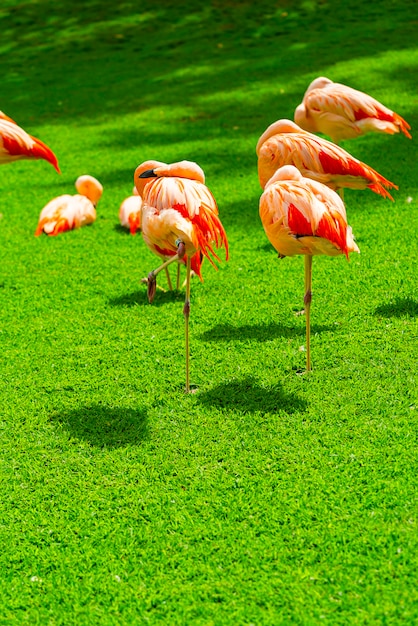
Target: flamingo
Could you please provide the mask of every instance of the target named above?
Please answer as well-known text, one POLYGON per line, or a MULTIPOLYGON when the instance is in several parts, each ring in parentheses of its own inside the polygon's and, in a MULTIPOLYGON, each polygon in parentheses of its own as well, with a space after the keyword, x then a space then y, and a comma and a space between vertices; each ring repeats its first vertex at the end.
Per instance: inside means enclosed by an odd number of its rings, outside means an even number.
POLYGON ((134 235, 137 231, 141 229, 141 222, 142 200, 135 186, 130 197, 128 197, 121 203, 119 211, 119 219, 122 226, 129 229, 131 234, 134 235))
POLYGON ((134 176, 134 182, 139 194, 143 198, 142 215, 142 234, 147 247, 164 261, 158 268, 148 274, 148 301, 153 302, 156 286, 156 277, 160 271, 168 267, 171 263, 186 260, 186 294, 183 312, 185 319, 186 385, 186 393, 190 393, 189 359, 190 276, 192 268, 202 281, 201 264, 205 256, 216 269, 213 259, 220 260, 214 249, 224 247, 228 261, 228 242, 224 228, 218 216, 218 208, 214 197, 205 184, 205 175, 200 166, 193 162, 185 161, 169 164, 153 161, 146 161, 137 167, 134 176))
POLYGON ((34 236, 38 236, 43 232, 51 236, 92 223, 96 218, 96 206, 103 192, 103 188, 100 182, 94 177, 88 175, 84 175, 77 178, 75 185, 78 194, 74 195, 67 194, 59 196, 48 203, 42 210, 40 214, 37 228, 34 236))
POLYGON ((346 210, 343 202, 337 193, 325 185, 303 176, 296 167, 289 165, 278 169, 267 183, 261 196, 259 210, 262 223, 267 237, 279 254, 280 258, 300 254, 305 256, 305 292, 304 299, 306 319, 306 335, 307 371, 311 370, 310 345, 310 308, 312 296, 311 288, 312 276, 312 256, 317 255, 335 256, 343 254, 348 258, 350 252, 360 252, 353 238, 351 227, 347 225, 346 210))
POLYGON ((342 140, 355 138, 370 132, 394 134, 401 131, 406 137, 411 138, 409 131, 411 127, 403 118, 367 94, 342 84, 336 83, 324 77, 319 77, 310 84, 304 95, 302 103, 295 109, 294 120, 299 126, 306 130, 314 133, 318 132, 330 136, 333 142, 338 143, 342 140))
POLYGON ((386 179, 373 169, 355 158, 342 148, 329 141, 302 129, 290 120, 283 119, 275 122, 266 129, 259 139, 256 148, 258 159, 258 174, 260 183, 263 190, 267 182, 278 168, 287 165, 295 165, 304 176, 325 184, 333 190, 338 190, 343 188, 362 189, 369 188, 381 196, 393 199, 385 187, 399 189, 395 184, 386 179))
POLYGON ((7 115, 0 111, 0 164, 3 164, 21 159, 43 159, 47 161, 60 173, 57 157, 48 146, 38 139, 30 135, 19 126, 7 115))

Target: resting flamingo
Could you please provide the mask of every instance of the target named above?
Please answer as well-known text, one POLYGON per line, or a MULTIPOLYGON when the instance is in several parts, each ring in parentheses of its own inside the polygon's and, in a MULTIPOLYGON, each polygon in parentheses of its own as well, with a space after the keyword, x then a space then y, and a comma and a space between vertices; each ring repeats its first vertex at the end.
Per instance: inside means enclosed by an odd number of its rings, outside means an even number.
POLYGON ((38 139, 30 135, 19 126, 9 117, 0 111, 0 165, 22 159, 43 159, 47 161, 60 173, 57 157, 48 146, 38 139))
POLYGON ((157 161, 147 161, 138 166, 135 172, 134 181, 139 194, 143 198, 142 215, 142 232, 145 243, 152 251, 164 261, 160 266, 148 274, 148 298, 151 303, 155 295, 156 277, 160 271, 168 267, 171 263, 185 259, 187 268, 186 283, 186 297, 183 311, 185 320, 186 368, 186 393, 190 392, 189 371, 189 327, 190 305, 190 278, 192 268, 202 281, 201 264, 205 256, 216 269, 215 260, 220 260, 213 248, 225 247, 228 260, 228 243, 226 234, 218 215, 218 207, 212 194, 205 184, 204 172, 195 162, 183 161, 168 165, 157 161))
POLYGON ((66 231, 90 224, 94 222, 96 218, 96 206, 103 192, 103 188, 100 182, 94 177, 88 175, 84 175, 77 178, 75 185, 78 194, 74 195, 67 194, 59 196, 48 203, 42 210, 40 214, 37 228, 34 236, 38 236, 43 232, 48 235, 54 236, 66 231))
POLYGON ((142 198, 140 196, 135 186, 132 191, 132 195, 124 199, 120 206, 119 213, 119 219, 122 226, 129 229, 131 234, 134 235, 137 231, 141 229, 142 198))
POLYGON ((393 199, 385 187, 398 189, 396 185, 383 177, 378 172, 355 158, 342 148, 329 141, 302 129, 292 121, 284 119, 276 121, 267 128, 258 141, 256 149, 258 160, 258 172, 260 184, 263 190, 267 182, 278 168, 287 165, 293 165, 298 168, 302 175, 322 183, 334 190, 346 188, 359 189, 368 188, 381 196, 393 199))
POLYGON ((333 82, 326 77, 319 77, 310 84, 304 95, 302 103, 295 110, 294 119, 297 124, 307 131, 315 133, 319 132, 329 136, 333 142, 338 143, 342 140, 355 138, 370 132, 394 134, 401 132, 407 137, 411 138, 409 131, 411 127, 403 118, 367 94, 342 84, 333 82))
POLYGON ((260 199, 260 217, 268 239, 278 252, 280 258, 301 254, 305 256, 305 297, 307 370, 311 370, 310 347, 310 316, 312 268, 312 256, 317 255, 325 255, 334 256, 343 254, 348 258, 349 253, 354 251, 359 252, 359 248, 354 241, 351 228, 347 223, 345 206, 338 194, 325 185, 303 176, 296 167, 290 165, 279 168, 267 183, 260 199))

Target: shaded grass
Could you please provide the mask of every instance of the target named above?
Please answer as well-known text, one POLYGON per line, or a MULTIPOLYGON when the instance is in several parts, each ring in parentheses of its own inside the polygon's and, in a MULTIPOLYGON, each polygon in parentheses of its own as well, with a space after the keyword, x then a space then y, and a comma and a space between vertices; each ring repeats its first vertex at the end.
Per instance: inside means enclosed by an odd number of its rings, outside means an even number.
POLYGON ((67 3, 4 1, 0 13, 3 90, 1 108, 56 150, 64 174, 59 178, 47 164, 23 162, 1 168, 0 385, 1 478, 2 486, 0 623, 11 624, 370 624, 413 624, 416 620, 416 254, 416 145, 402 137, 365 137, 344 146, 399 185, 394 205, 368 192, 346 192, 347 212, 362 253, 349 259, 315 258, 313 266, 312 345, 313 373, 304 374, 303 273, 303 259, 278 259, 265 237, 257 214, 259 194, 254 152, 256 140, 268 124, 279 117, 291 117, 309 81, 320 73, 368 91, 405 117, 416 129, 414 4, 406 1, 333 6, 320 2, 176 4, 89 3, 82 9, 67 3), (191 325, 192 380, 198 392, 184 396, 182 292, 157 294, 154 306, 147 305, 145 287, 138 282, 156 263, 139 238, 126 235, 117 225, 118 203, 131 192, 134 167, 147 158, 171 161, 186 158, 198 161, 216 198, 230 242, 231 260, 216 273, 205 265, 203 284, 193 280, 191 325), (105 189, 95 225, 54 238, 33 238, 40 209, 53 196, 70 191, 77 175, 87 172, 99 177, 105 189))

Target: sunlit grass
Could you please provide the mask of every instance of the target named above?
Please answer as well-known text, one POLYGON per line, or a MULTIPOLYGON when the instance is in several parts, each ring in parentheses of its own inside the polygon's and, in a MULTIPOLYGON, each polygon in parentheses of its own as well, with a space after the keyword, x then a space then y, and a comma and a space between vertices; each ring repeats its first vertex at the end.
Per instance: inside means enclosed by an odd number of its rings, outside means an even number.
POLYGON ((418 57, 413 41, 413 2, 330 5, 320 2, 271 4, 243 2, 141 4, 89 2, 81 10, 73 3, 4 1, 0 10, 3 91, 0 108, 54 149, 62 167, 61 177, 44 162, 20 162, 0 168, 0 313, 1 551, 0 624, 198 624, 412 624, 417 621, 416 560, 416 322, 418 307, 416 284, 417 173, 415 139, 417 125, 415 73, 418 57), (319 74, 369 92, 410 121, 414 138, 369 136, 343 145, 398 185, 394 204, 368 192, 346 191, 347 213, 362 254, 350 257, 313 259, 312 373, 304 374, 303 258, 279 259, 265 237, 259 218, 255 144, 260 134, 275 119, 291 117, 308 83, 319 74), (216 270, 204 264, 204 283, 192 280, 191 379, 197 393, 185 396, 183 292, 159 293, 151 307, 140 281, 157 262, 138 236, 132 237, 118 226, 118 204, 131 193, 135 166, 149 158, 170 162, 186 158, 200 163, 217 201, 230 243, 230 259, 216 270), (75 178, 86 172, 98 177, 105 187, 94 225, 53 238, 33 236, 41 208, 55 195, 73 192, 75 178))

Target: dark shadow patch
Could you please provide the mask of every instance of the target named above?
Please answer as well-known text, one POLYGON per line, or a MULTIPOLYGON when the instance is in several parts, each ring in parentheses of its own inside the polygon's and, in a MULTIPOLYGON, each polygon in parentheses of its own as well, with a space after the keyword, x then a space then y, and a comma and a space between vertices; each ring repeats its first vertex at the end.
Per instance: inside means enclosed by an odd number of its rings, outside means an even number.
POLYGON ((374 310, 374 315, 379 316, 388 317, 417 317, 418 313, 418 302, 409 297, 403 298, 398 297, 393 301, 379 306, 374 310))
POLYGON ((148 301, 146 285, 145 284, 143 290, 136 291, 130 294, 125 294, 119 297, 113 298, 108 301, 109 306, 122 307, 131 307, 139 305, 146 305, 159 307, 171 302, 184 302, 185 298, 185 292, 180 290, 165 291, 157 290, 155 297, 151 305, 148 301))
POLYGON ((126 235, 132 236, 128 228, 125 227, 120 224, 115 224, 114 227, 114 231, 121 234, 126 235))
MULTIPOLYGON (((199 338, 205 341, 241 341, 250 339, 261 342, 268 341, 277 337, 291 338, 295 336, 304 336, 306 332, 305 326, 286 326, 282 324, 270 322, 272 323, 250 325, 236 326, 228 324, 220 324, 203 333, 199 338)), ((311 334, 313 335, 334 330, 335 332, 335 326, 313 324, 311 327, 311 334)))
POLYGON ((121 407, 111 408, 98 405, 91 405, 62 413, 57 412, 51 415, 50 420, 61 425, 73 436, 80 440, 86 441, 97 448, 113 448, 122 447, 132 444, 138 444, 147 437, 147 411, 121 407))
POLYGON ((146 287, 144 290, 136 291, 132 293, 123 295, 109 300, 108 303, 110 306, 121 307, 132 307, 134 306, 148 304, 146 292, 146 287))
POLYGON ((200 393, 196 396, 202 404, 238 411, 243 414, 256 412, 267 413, 275 413, 279 411, 284 411, 288 413, 292 413, 296 411, 304 411, 307 407, 307 403, 295 394, 286 393, 282 386, 279 384, 272 386, 261 386, 253 377, 249 376, 241 380, 237 380, 223 383, 215 387, 208 391, 200 393))

